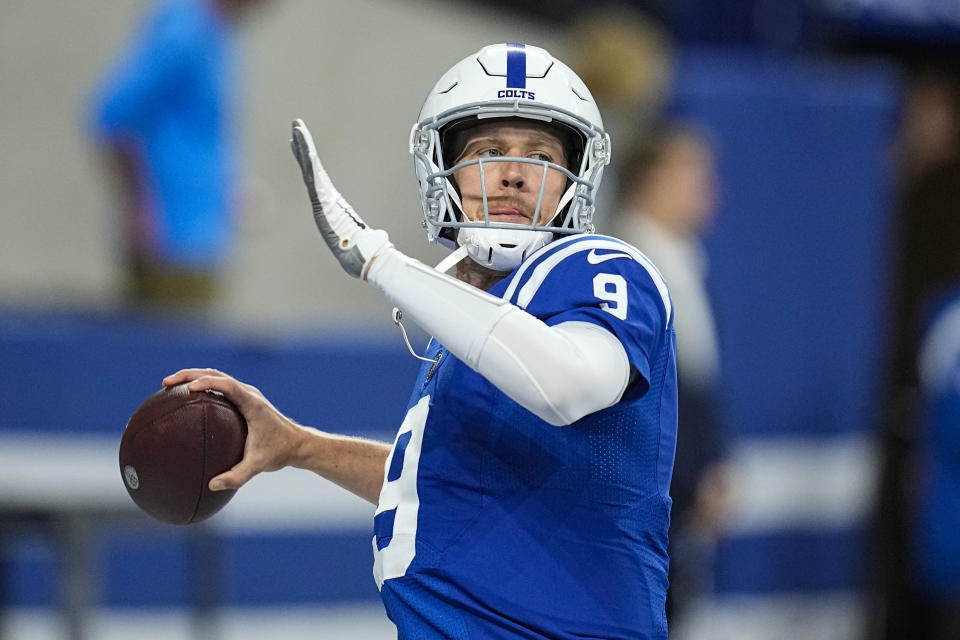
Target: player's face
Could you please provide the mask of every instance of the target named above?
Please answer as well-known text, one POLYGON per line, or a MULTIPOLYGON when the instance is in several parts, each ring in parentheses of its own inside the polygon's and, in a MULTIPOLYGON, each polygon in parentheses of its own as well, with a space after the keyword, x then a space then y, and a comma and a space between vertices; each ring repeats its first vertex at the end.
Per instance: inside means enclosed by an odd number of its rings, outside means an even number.
MULTIPOLYGON (((566 160, 562 141, 547 127, 538 123, 516 122, 487 122, 470 130, 463 149, 456 162, 501 157, 520 157, 546 161, 565 166, 566 160)), ((543 177, 543 165, 518 162, 485 162, 483 168, 490 222, 529 224, 533 222, 543 177)), ((479 165, 472 165, 455 172, 454 177, 459 188, 464 212, 470 220, 479 221, 484 219, 483 190, 479 165)), ((548 224, 555 213, 566 184, 566 177, 559 171, 548 169, 537 225, 548 224)))

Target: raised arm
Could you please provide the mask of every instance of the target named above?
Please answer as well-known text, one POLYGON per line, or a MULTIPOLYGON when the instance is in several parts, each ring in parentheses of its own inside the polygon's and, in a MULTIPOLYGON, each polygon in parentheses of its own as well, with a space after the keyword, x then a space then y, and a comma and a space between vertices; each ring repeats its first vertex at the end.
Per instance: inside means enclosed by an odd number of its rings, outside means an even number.
POLYGON ((318 229, 344 270, 351 275, 371 282, 390 300, 454 354, 522 406, 552 425, 567 425, 588 414, 615 404, 621 397, 629 381, 630 367, 625 350, 615 335, 598 326, 580 322, 570 322, 551 327, 513 304, 441 273, 395 250, 384 231, 369 228, 337 191, 321 165, 311 135, 301 120, 293 123, 292 149, 301 167, 318 229))

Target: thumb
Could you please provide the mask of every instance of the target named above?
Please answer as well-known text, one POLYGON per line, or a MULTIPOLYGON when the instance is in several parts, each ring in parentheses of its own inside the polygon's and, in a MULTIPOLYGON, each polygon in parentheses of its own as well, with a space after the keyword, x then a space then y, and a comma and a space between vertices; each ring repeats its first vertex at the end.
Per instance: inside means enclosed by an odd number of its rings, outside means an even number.
POLYGON ((312 140, 308 140, 309 132, 304 135, 304 131, 294 124, 292 138, 290 142, 293 153, 301 169, 303 180, 306 185, 311 189, 315 188, 314 179, 313 157, 316 157, 312 149, 312 140))
POLYGON ((209 481, 208 485, 209 491, 237 490, 249 481, 257 472, 250 466, 241 461, 231 469, 214 477, 209 481))

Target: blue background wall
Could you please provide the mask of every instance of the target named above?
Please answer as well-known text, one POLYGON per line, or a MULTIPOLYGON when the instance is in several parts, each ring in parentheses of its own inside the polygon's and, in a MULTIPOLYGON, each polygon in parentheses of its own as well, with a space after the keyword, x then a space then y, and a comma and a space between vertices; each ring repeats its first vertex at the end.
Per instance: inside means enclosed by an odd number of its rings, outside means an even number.
MULTIPOLYGON (((711 281, 722 353, 724 398, 733 444, 774 445, 786 441, 817 450, 848 442, 869 442, 875 427, 883 348, 892 207, 888 149, 896 115, 898 80, 892 69, 878 64, 827 64, 765 54, 689 49, 680 60, 675 111, 705 124, 716 135, 722 194, 717 223, 708 240, 711 281)), ((796 519, 786 526, 738 530, 718 548, 717 591, 727 594, 828 593, 865 587, 868 523, 862 511, 845 522, 796 519)))

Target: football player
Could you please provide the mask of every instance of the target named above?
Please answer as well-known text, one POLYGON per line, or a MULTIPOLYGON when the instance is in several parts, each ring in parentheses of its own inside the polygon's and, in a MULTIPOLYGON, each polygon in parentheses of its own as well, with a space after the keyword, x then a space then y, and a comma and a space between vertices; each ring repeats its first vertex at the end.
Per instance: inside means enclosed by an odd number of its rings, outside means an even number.
POLYGON ((595 102, 577 74, 542 48, 513 44, 491 45, 455 64, 430 92, 410 137, 427 237, 454 250, 434 269, 394 249, 384 231, 368 227, 335 188, 322 167, 306 124, 294 121, 292 143, 322 237, 346 272, 373 285, 432 336, 405 418, 392 445, 334 435, 297 425, 277 411, 256 389, 215 370, 184 370, 164 380, 167 385, 189 382, 192 390, 218 390, 236 403, 250 424, 245 457, 235 468, 211 480, 211 489, 238 488, 256 473, 291 465, 310 469, 376 504, 373 545, 375 579, 401 639, 576 638, 666 639, 667 536, 676 427, 676 371, 672 305, 664 280, 640 251, 617 239, 593 234, 593 202, 611 147, 595 102))

